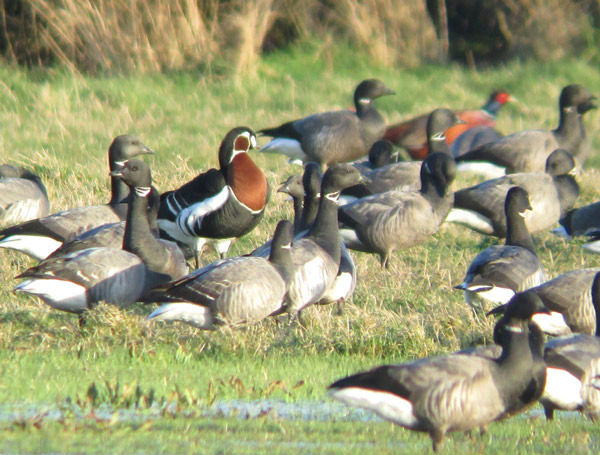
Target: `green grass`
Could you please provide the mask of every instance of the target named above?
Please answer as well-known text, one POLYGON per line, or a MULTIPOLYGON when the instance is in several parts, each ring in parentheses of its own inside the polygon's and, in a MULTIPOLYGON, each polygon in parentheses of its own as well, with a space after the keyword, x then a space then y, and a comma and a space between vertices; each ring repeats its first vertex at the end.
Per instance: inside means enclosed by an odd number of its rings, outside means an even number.
MULTIPOLYGON (((325 387, 336 378, 374 365, 439 354, 491 340, 492 321, 474 319, 461 294, 453 289, 478 251, 496 242, 457 226, 447 226, 425 244, 394 254, 390 270, 380 270, 377 257, 356 253, 360 279, 353 301, 348 303, 342 317, 329 307, 310 308, 305 314, 306 328, 292 327, 272 320, 236 331, 202 332, 183 325, 150 324, 144 320, 150 309, 139 304, 125 311, 101 305, 80 333, 75 316, 57 312, 34 299, 12 293, 16 275, 34 262, 16 253, 0 250, 0 403, 26 403, 54 407, 77 403, 89 410, 106 402, 118 409, 128 407, 134 398, 199 412, 216 400, 273 398, 294 402, 325 400, 325 387)), ((472 72, 457 66, 406 69, 374 66, 342 45, 336 53, 321 56, 311 47, 273 54, 256 63, 255 75, 239 79, 223 77, 209 79, 198 73, 130 76, 108 79, 75 77, 62 71, 33 71, 5 66, 0 68, 1 160, 34 167, 46 182, 54 211, 78 205, 103 203, 109 199, 106 151, 113 137, 126 132, 136 134, 158 154, 143 158, 152 165, 154 181, 161 190, 171 189, 217 163, 217 147, 228 130, 240 124, 260 129, 318 111, 351 106, 353 88, 362 78, 379 77, 398 93, 381 99, 377 103, 387 120, 394 121, 438 107, 481 106, 493 88, 504 87, 521 101, 502 110, 497 124, 504 133, 532 127, 553 128, 557 122, 557 98, 562 86, 576 81, 600 95, 600 69, 579 59, 555 63, 518 62, 491 70, 472 72)), ((64 423, 42 418, 40 423, 10 421, 1 425, 0 452, 103 452, 108 437, 111 452, 169 452, 254 453, 265 440, 271 453, 396 452, 405 445, 415 454, 429 447, 429 439, 383 423, 299 422, 272 418, 210 420, 177 416, 173 420, 163 419, 144 425, 125 422, 109 423, 71 418, 64 423)), ((525 443, 521 453, 554 453, 568 445, 576 453, 595 453, 598 448, 598 431, 581 417, 573 417, 548 425, 541 419, 514 420, 491 426, 488 435, 475 441, 458 434, 446 449, 473 453, 503 453, 525 443)), ((535 238, 542 260, 551 277, 574 268, 600 265, 600 257, 583 253, 580 240, 566 242, 546 232, 535 238)), ((231 254, 245 253, 269 237, 278 219, 290 216, 290 209, 281 195, 273 194, 265 219, 257 229, 234 245, 231 254)), ((579 179, 583 190, 580 205, 599 199, 600 156, 596 153, 579 179)), ((254 154, 255 161, 266 170, 272 187, 299 169, 288 165, 283 157, 254 154)), ((593 110, 584 120, 595 151, 599 148, 598 112, 593 110)), ((474 179, 460 176, 454 188, 473 183, 474 179)))

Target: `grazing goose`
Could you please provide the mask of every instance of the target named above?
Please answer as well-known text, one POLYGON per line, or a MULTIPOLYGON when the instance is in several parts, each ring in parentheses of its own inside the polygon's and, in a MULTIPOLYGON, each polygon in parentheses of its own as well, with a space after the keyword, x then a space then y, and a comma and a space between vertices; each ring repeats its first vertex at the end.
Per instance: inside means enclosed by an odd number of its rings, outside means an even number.
POLYGON ((57 309, 80 314, 91 308, 95 303, 103 301, 123 307, 142 299, 151 288, 165 282, 179 278, 187 273, 186 263, 182 253, 174 243, 156 239, 151 232, 147 215, 148 207, 147 199, 152 190, 150 168, 142 161, 133 159, 126 162, 122 168, 113 170, 110 175, 121 180, 131 188, 127 213, 123 249, 109 248, 91 248, 74 252, 61 257, 48 259, 29 269, 16 278, 27 278, 14 288, 18 291, 38 296, 49 305, 57 309))
POLYGON ((50 206, 46 189, 39 176, 28 170, 22 167, 5 164, 0 165, 0 224, 5 225, 10 225, 42 217, 48 215, 50 206))
POLYGON ((525 220, 528 230, 532 234, 547 230, 559 221, 574 205, 579 195, 579 186, 572 175, 575 170, 575 160, 566 150, 558 149, 548 156, 545 173, 534 172, 513 174, 480 183, 474 186, 456 191, 454 197, 454 206, 446 221, 464 225, 480 233, 502 237, 506 236, 506 218, 504 212, 504 204, 508 190, 515 186, 520 186, 528 192, 532 210, 527 213, 525 220))
POLYGON ((394 151, 394 146, 390 141, 384 140, 377 140, 371 147, 366 158, 355 161, 352 164, 363 174, 372 170, 397 162, 398 157, 398 153, 394 151))
MULTIPOLYGON (((46 258, 65 242, 80 234, 103 224, 117 222, 125 218, 128 205, 120 202, 128 195, 127 185, 112 175, 111 180, 111 199, 107 205, 78 207, 26 222, 0 231, 0 248, 7 248, 20 251, 40 261, 46 258)), ((154 153, 137 138, 130 135, 122 135, 115 138, 109 148, 109 163, 111 171, 119 170, 127 160, 142 154, 154 153)))
MULTIPOLYGON (((108 223, 89 230, 79 235, 68 241, 64 242, 61 246, 48 256, 48 258, 57 258, 78 251, 89 248, 103 247, 114 248, 121 248, 123 244, 123 240, 125 231, 126 221, 118 221, 120 222, 108 223)), ((150 228, 154 236, 158 238, 159 234, 156 222, 158 211, 160 204, 160 194, 153 186, 148 198, 148 216, 150 228)))
MULTIPOLYGON (((591 335, 597 334, 597 310, 600 306, 600 268, 584 268, 570 271, 540 285, 531 288, 526 292, 532 292, 539 296, 546 307, 551 313, 549 317, 535 321, 544 333, 555 336, 573 333, 581 333, 591 335)), ((492 312, 499 313, 504 311, 505 304, 495 308, 492 312)))
POLYGON ((594 232, 600 230, 600 201, 598 201, 583 207, 576 208, 571 210, 559 221, 561 226, 553 231, 556 233, 567 238, 573 236, 584 236, 594 232))
POLYGON ((151 313, 147 319, 173 321, 181 321, 202 329, 213 330, 220 325, 235 327, 240 325, 257 323, 271 315, 282 311, 286 304, 289 279, 292 272, 291 249, 293 227, 290 222, 285 220, 278 223, 273 239, 269 258, 245 256, 217 261, 171 284, 161 293, 153 296, 152 301, 167 302, 151 313))
POLYGON ((410 247, 425 241, 438 230, 452 206, 453 194, 448 187, 455 177, 456 169, 454 161, 450 156, 442 153, 434 153, 425 159, 421 167, 421 190, 409 192, 391 191, 363 198, 341 207, 339 215, 341 224, 340 233, 348 248, 378 254, 380 258, 382 266, 388 266, 390 254, 396 249, 410 247))
MULTIPOLYGON (((422 160, 431 152, 428 147, 426 128, 427 124, 428 114, 425 114, 388 127, 383 137, 398 146, 406 149, 414 160, 422 160)), ((484 106, 478 110, 455 110, 454 113, 463 120, 463 123, 452 127, 446 132, 446 141, 448 145, 452 145, 455 139, 469 129, 481 125, 493 127, 495 123, 495 119, 501 106, 512 99, 505 90, 497 90, 492 93, 484 106)))
POLYGON ((252 230, 262 219, 269 195, 268 183, 262 170, 253 162, 248 153, 257 144, 254 132, 248 127, 236 127, 227 133, 220 146, 219 153, 219 169, 211 169, 199 175, 178 189, 164 193, 161 197, 161 204, 157 221, 162 237, 174 240, 193 251, 197 267, 202 249, 208 240, 216 244, 215 248, 221 257, 225 255, 233 239, 243 236, 252 230))
POLYGON ((527 192, 519 187, 512 187, 507 194, 505 204, 505 213, 507 220, 507 232, 505 245, 492 245, 477 255, 468 268, 464 282, 454 288, 464 290, 467 303, 476 310, 486 311, 486 301, 497 303, 507 303, 515 293, 520 292, 545 282, 545 273, 542 265, 536 254, 534 245, 525 223, 524 218, 526 210, 531 210, 527 192))
POLYGON ((349 405, 371 410, 381 417, 410 430, 428 432, 432 440, 434 453, 438 451, 448 431, 463 431, 484 427, 491 422, 500 420, 519 413, 536 400, 543 389, 544 375, 540 373, 538 360, 542 355, 542 343, 530 343, 530 319, 537 314, 547 312, 542 303, 536 295, 525 293, 514 298, 521 304, 509 306, 503 320, 502 343, 502 353, 496 360, 477 355, 452 354, 444 357, 426 358, 402 364, 382 366, 338 380, 329 386, 329 395, 349 405))
POLYGON ((356 89, 354 95, 355 113, 349 110, 335 111, 314 114, 304 118, 286 123, 278 127, 261 130, 257 133, 275 138, 261 149, 261 152, 286 154, 292 160, 298 160, 303 162, 314 161, 318 162, 323 169, 333 164, 355 160, 367 154, 374 142, 382 138, 385 128, 385 121, 375 108, 373 101, 381 96, 395 94, 384 83, 376 79, 369 79, 361 82, 356 89))
MULTIPOLYGON (((414 161, 400 162, 375 169, 364 174, 368 181, 365 185, 357 185, 346 190, 342 194, 344 205, 357 199, 371 195, 383 193, 387 191, 418 191, 421 187, 420 171, 422 162, 414 161)), ((464 123, 457 115, 448 109, 439 108, 433 111, 428 117, 427 132, 428 150, 432 153, 443 153, 450 154, 450 150, 446 142, 445 133, 450 127, 464 123)))
POLYGON ((553 131, 535 130, 526 130, 505 136, 495 142, 480 146, 456 158, 457 163, 467 162, 478 162, 491 163, 505 169, 506 174, 521 172, 543 172, 547 156, 558 148, 563 148, 573 155, 578 162, 583 165, 589 153, 589 142, 586 137, 582 119, 583 114, 596 107, 593 101, 595 97, 579 84, 572 84, 563 88, 559 99, 560 119, 558 127, 553 131))

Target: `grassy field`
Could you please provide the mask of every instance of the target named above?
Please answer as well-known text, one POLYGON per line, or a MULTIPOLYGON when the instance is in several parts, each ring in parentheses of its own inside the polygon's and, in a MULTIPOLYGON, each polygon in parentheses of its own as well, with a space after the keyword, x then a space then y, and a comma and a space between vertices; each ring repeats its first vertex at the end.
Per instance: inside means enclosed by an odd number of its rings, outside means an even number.
MULTIPOLYGON (((20 254, 0 250, 0 404, 46 406, 66 410, 58 421, 45 415, 3 418, 0 405, 0 452, 128 452, 133 446, 139 452, 274 453, 333 453, 421 451, 430 446, 429 439, 380 422, 345 422, 289 421, 270 415, 251 420, 201 418, 201 411, 218 401, 274 399, 289 402, 314 402, 326 399, 325 387, 340 376, 378 364, 443 353, 490 341, 493 321, 474 319, 462 296, 451 288, 461 282, 468 264, 479 251, 496 242, 457 226, 446 226, 424 245, 394 254, 389 271, 380 269, 377 257, 355 254, 360 280, 353 300, 340 317, 329 307, 312 308, 305 312, 306 328, 285 326, 273 320, 237 331, 202 332, 183 325, 148 324, 144 319, 151 309, 140 305, 124 311, 101 305, 81 333, 74 316, 54 311, 33 298, 12 294, 15 275, 34 263, 20 254), (103 404, 115 409, 174 409, 169 418, 144 423, 73 417, 72 407, 90 412, 103 404)), ((257 61, 253 75, 237 79, 191 72, 98 79, 77 77, 61 72, 0 67, 0 148, 1 160, 35 168, 47 184, 53 211, 79 205, 103 203, 109 199, 106 149, 115 135, 133 132, 158 153, 144 159, 151 164, 156 185, 162 190, 171 189, 217 163, 217 150, 221 139, 233 126, 267 127, 317 111, 351 107, 353 87, 363 78, 378 77, 398 93, 377 102, 386 120, 393 121, 439 107, 481 106, 493 88, 505 88, 520 100, 501 111, 497 127, 506 133, 532 127, 554 128, 558 120, 558 95, 563 85, 578 82, 600 95, 600 72, 596 66, 577 60, 546 64, 527 62, 475 73, 456 66, 409 69, 373 66, 350 49, 341 48, 334 53, 320 54, 313 48, 296 49, 257 61)), ((539 417, 493 425, 482 439, 456 435, 445 449, 469 453, 505 453, 519 446, 520 453, 554 453, 568 446, 575 453, 596 453, 600 444, 596 427, 577 416, 547 424, 539 417)), ((548 233, 534 237, 541 257, 551 277, 575 268, 600 265, 600 257, 582 252, 580 239, 567 242, 548 233)), ((269 237, 278 219, 291 216, 291 209, 280 194, 273 194, 264 220, 256 230, 235 244, 230 254, 246 253, 269 237)), ((582 189, 580 205, 599 199, 600 191, 600 155, 595 153, 579 179, 582 189)), ((272 188, 300 168, 290 167, 283 157, 255 154, 253 159, 267 171, 272 188)), ((599 149, 598 111, 592 111, 585 120, 595 150, 599 149)), ((459 176, 455 189, 474 182, 472 177, 459 176)))

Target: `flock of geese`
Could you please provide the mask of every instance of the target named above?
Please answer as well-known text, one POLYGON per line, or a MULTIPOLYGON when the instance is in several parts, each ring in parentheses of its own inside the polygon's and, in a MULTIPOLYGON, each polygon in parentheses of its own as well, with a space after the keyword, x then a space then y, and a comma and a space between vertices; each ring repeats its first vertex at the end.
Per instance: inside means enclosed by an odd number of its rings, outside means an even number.
POLYGON ((506 239, 503 244, 490 246, 474 258, 459 286, 474 311, 502 314, 494 329, 494 345, 396 365, 385 365, 335 381, 329 388, 331 396, 353 406, 363 407, 405 428, 429 433, 436 452, 447 432, 486 428, 486 424, 520 413, 539 400, 550 420, 555 410, 578 410, 595 419, 600 415, 600 267, 570 271, 549 281, 531 236, 560 222, 562 235, 590 235, 589 250, 600 251, 600 203, 574 208, 580 191, 573 172, 584 163, 591 150, 581 117, 594 106, 595 97, 577 83, 564 87, 559 98, 559 124, 553 131, 527 130, 503 136, 494 128, 495 115, 511 95, 497 90, 480 111, 437 109, 426 115, 387 127, 373 100, 394 92, 378 79, 362 80, 354 92, 355 109, 320 113, 256 132, 246 127, 235 127, 224 136, 218 152, 219 166, 162 195, 152 185, 151 169, 140 157, 153 151, 132 135, 117 136, 108 148, 112 196, 106 205, 78 207, 50 215, 47 193, 39 177, 28 170, 7 164, 0 166, 0 217, 6 227, 0 233, 0 247, 21 251, 40 262, 19 275, 15 291, 35 295, 56 309, 78 314, 82 325, 87 311, 101 300, 123 307, 136 302, 159 303, 149 320, 181 321, 202 329, 253 324, 271 316, 287 314, 291 324, 310 305, 337 303, 339 311, 356 286, 357 272, 350 249, 378 255, 383 267, 389 266, 394 251, 420 244, 435 234, 444 222, 458 223, 480 233, 506 239), (232 240, 245 235, 260 223, 271 193, 266 178, 248 153, 257 148, 257 134, 273 138, 260 151, 283 154, 305 166, 303 174, 290 177, 278 191, 291 195, 295 220, 278 222, 272 240, 244 256, 225 257, 232 240), (450 188, 457 173, 466 170, 496 177, 454 192, 450 188), (199 268, 202 251, 210 245, 221 259, 199 268), (398 161, 393 146, 404 147, 415 161, 398 161), (195 262, 195 270, 188 274, 188 260, 195 262), (556 337, 545 343, 544 334, 556 337))

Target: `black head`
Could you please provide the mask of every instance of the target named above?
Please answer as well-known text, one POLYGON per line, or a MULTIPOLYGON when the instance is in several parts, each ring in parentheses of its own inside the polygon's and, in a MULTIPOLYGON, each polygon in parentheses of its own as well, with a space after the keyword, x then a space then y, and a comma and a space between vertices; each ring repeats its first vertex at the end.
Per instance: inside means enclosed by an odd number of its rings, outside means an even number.
POLYGON ((458 117, 453 111, 445 108, 438 108, 431 112, 428 118, 427 125, 427 135, 430 140, 445 140, 445 131, 449 128, 456 125, 466 123, 458 117))
POLYGON ((532 210, 527 191, 520 187, 516 186, 509 189, 505 201, 505 213, 508 218, 509 213, 518 214, 524 218, 526 210, 532 210))
POLYGON ((152 154, 155 152, 145 145, 136 137, 132 135, 120 135, 114 139, 109 148, 109 159, 111 167, 111 170, 121 165, 126 161, 136 156, 144 154, 152 154))
POLYGON ((318 196, 321 190, 321 176, 320 165, 315 162, 308 162, 305 166, 304 173, 302 179, 303 186, 305 195, 310 198, 313 198, 318 196))
POLYGON ((121 179, 131 188, 150 188, 152 183, 151 173, 149 165, 143 161, 138 159, 131 159, 124 164, 122 168, 111 171, 110 175, 121 179))
POLYGON ((382 96, 395 94, 396 93, 384 84, 384 83, 377 79, 368 79, 363 81, 355 88, 354 99, 355 106, 356 105, 370 104, 373 100, 382 96))
POLYGON ((369 151, 368 158, 373 167, 378 168, 386 165, 392 163, 392 157, 394 153, 393 145, 390 141, 386 140, 377 140, 371 147, 369 151))
POLYGON ((222 141, 219 150, 219 164, 221 169, 226 168, 237 154, 241 153, 245 153, 257 147, 257 142, 256 135, 253 130, 247 127, 236 127, 228 132, 224 139, 222 141))
POLYGON ((549 175, 556 176, 574 173, 576 166, 575 161, 573 157, 569 152, 564 149, 556 149, 549 155, 546 161, 546 165, 545 170, 549 175))
POLYGON ((456 163, 452 157, 444 153, 432 153, 426 157, 421 166, 420 174, 422 182, 433 182, 438 189, 444 191, 453 181, 457 174, 456 163))
POLYGON ((499 344, 502 344, 503 334, 508 330, 519 330, 518 327, 523 327, 533 319, 537 315, 549 315, 550 311, 546 308, 538 295, 532 292, 524 292, 516 294, 504 307, 504 314, 498 321, 494 329, 494 341, 499 344))
POLYGON ((289 195, 295 199, 302 199, 304 196, 304 189, 302 181, 302 175, 293 175, 288 178, 277 191, 278 192, 284 193, 289 195))
POLYGON ((561 110, 572 110, 576 109, 579 114, 582 114, 597 107, 594 101, 596 97, 590 93, 582 86, 578 84, 572 84, 563 88, 559 99, 559 106, 561 110))
POLYGON ((364 179, 358 170, 353 166, 347 163, 340 163, 332 166, 325 172, 321 185, 322 195, 325 196, 339 192, 349 187, 362 183, 364 179))

